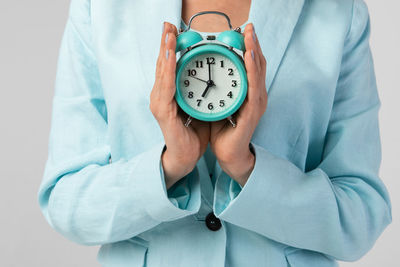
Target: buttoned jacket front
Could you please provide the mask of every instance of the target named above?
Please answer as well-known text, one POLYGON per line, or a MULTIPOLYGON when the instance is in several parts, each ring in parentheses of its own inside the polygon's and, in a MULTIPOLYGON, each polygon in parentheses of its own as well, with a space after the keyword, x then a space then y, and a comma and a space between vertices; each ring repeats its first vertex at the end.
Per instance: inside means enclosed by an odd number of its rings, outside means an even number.
POLYGON ((40 207, 48 223, 66 238, 83 245, 101 245, 97 259, 104 266, 208 266, 270 266, 274 267, 287 266, 337 266, 337 260, 350 261, 357 260, 370 250, 376 240, 391 220, 391 205, 387 190, 378 175, 381 157, 378 115, 380 105, 369 43, 370 29, 368 9, 363 0, 252 0, 248 21, 253 23, 267 63, 266 87, 268 92, 268 105, 251 139, 255 154, 255 165, 246 184, 242 187, 227 175, 217 164, 209 169, 204 155, 192 171, 166 191, 161 156, 165 144, 161 130, 149 108, 163 20, 180 26, 182 1, 88 0, 72 0, 60 51, 53 104, 48 159, 38 194, 40 207), (221 222, 221 227, 214 232, 206 226, 205 219, 212 211, 221 222))

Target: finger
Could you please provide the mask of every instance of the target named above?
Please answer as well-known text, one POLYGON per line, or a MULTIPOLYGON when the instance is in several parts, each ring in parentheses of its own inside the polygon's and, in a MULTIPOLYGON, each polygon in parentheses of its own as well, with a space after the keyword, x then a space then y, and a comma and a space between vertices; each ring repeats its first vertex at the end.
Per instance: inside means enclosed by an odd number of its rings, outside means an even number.
POLYGON ((267 62, 265 56, 263 55, 261 45, 258 38, 256 33, 255 32, 254 25, 251 25, 254 27, 252 28, 256 40, 257 54, 260 64, 261 68, 259 70, 258 74, 259 78, 258 80, 259 84, 258 88, 263 89, 258 91, 258 94, 254 94, 252 95, 258 98, 256 99, 252 99, 256 101, 252 103, 255 106, 260 106, 259 102, 264 103, 266 102, 267 94, 265 88, 266 70, 267 66, 267 62), (263 84, 263 86, 260 85, 263 84))
POLYGON ((250 120, 254 113, 255 101, 259 96, 260 81, 259 72, 258 66, 256 60, 256 54, 254 49, 256 49, 255 43, 251 34, 251 29, 247 29, 248 31, 245 39, 248 48, 244 54, 244 60, 247 72, 248 87, 247 95, 242 105, 239 109, 236 114, 236 120, 238 131, 242 126, 247 124, 246 121, 250 120))
POLYGON ((201 121, 194 118, 193 117, 190 127, 192 127, 199 137, 201 144, 202 149, 200 154, 203 155, 207 147, 208 141, 209 143, 210 131, 210 127, 209 125, 210 123, 206 121, 201 121))
MULTIPOLYGON (((259 64, 257 61, 257 54, 256 52, 257 48, 253 38, 252 31, 254 29, 252 23, 251 23, 247 25, 246 24, 245 33, 245 41, 246 51, 244 55, 244 59, 247 72, 247 75, 249 86, 247 87, 252 88, 257 87, 258 80, 259 64)), ((248 92, 248 98, 252 98, 253 94, 252 93, 254 92, 248 92)))
POLYGON ((168 26, 170 30, 171 30, 175 37, 179 34, 178 33, 176 26, 174 24, 168 23, 168 26))
MULTIPOLYGON (((251 24, 251 29, 253 40, 255 44, 256 48, 256 54, 257 52, 259 62, 261 63, 261 59, 262 53, 258 37, 253 24, 251 24)), ((260 65, 261 67, 261 64, 260 65)))
POLYGON ((251 50, 246 50, 246 52, 244 54, 244 58, 245 66, 247 71, 247 75, 249 86, 250 87, 255 87, 258 81, 258 73, 257 64, 255 60, 255 54, 253 49, 249 49, 251 50))
POLYGON ((169 30, 168 38, 166 40, 165 53, 165 65, 164 69, 166 77, 169 78, 174 78, 175 81, 175 75, 176 61, 174 61, 175 57, 176 40, 176 36, 173 31, 171 27, 169 30))
POLYGON ((176 68, 176 57, 175 53, 176 39, 175 35, 171 34, 168 38, 165 51, 165 59, 163 67, 163 84, 164 86, 162 95, 163 94, 165 98, 165 99, 172 100, 175 94, 176 88, 175 80, 176 76, 175 74, 176 68))
POLYGON ((265 75, 260 75, 264 78, 265 78, 266 68, 267 62, 265 57, 262 51, 261 45, 258 38, 257 34, 255 31, 254 25, 252 23, 252 30, 254 33, 254 37, 256 45, 258 58, 260 63, 260 74, 264 74, 265 75))
MULTIPOLYGON (((166 54, 165 50, 170 49, 171 47, 170 45, 168 48, 168 43, 171 38, 175 39, 176 41, 177 31, 175 25, 171 24, 167 22, 165 27, 166 35, 164 40, 165 42, 163 59, 161 63, 161 69, 162 69, 161 73, 162 75, 166 68, 162 65, 166 63, 166 54)), ((173 48, 175 52, 175 47, 177 45, 174 45, 174 47, 173 48)))
POLYGON ((218 134, 225 128, 228 123, 231 123, 226 119, 222 119, 220 120, 211 122, 210 129, 210 134, 211 134, 210 138, 212 143, 216 142, 215 141, 215 140, 212 140, 212 136, 214 139, 217 138, 218 138, 218 134))
POLYGON ((156 77, 160 77, 161 75, 161 64, 163 59, 162 57, 163 52, 165 49, 165 40, 167 33, 166 29, 167 25, 167 22, 163 22, 161 38, 160 43, 159 52, 157 60, 156 69, 156 77))
POLYGON ((176 25, 171 24, 168 22, 164 22, 164 24, 162 36, 160 42, 160 47, 157 64, 159 70, 158 75, 162 75, 162 66, 165 60, 165 51, 167 43, 167 41, 169 38, 169 36, 173 34, 175 37, 177 34, 177 30, 175 26, 176 25))
POLYGON ((259 73, 254 50, 253 51, 254 45, 254 44, 248 46, 252 48, 253 49, 246 50, 246 51, 244 55, 244 59, 247 72, 248 88, 247 96, 245 99, 252 103, 254 98, 257 97, 257 93, 256 89, 259 88, 259 73))
POLYGON ((261 68, 261 62, 260 62, 258 50, 257 45, 257 37, 255 36, 254 27, 252 23, 250 23, 246 25, 244 35, 245 33, 245 43, 246 51, 249 50, 253 50, 254 55, 254 59, 256 63, 257 70, 258 72, 261 68))
POLYGON ((246 51, 245 56, 245 60, 246 68, 248 68, 247 74, 249 91, 248 93, 251 99, 252 94, 252 90, 250 89, 253 89, 258 86, 260 82, 258 81, 260 80, 258 68, 255 56, 255 52, 252 50, 248 51, 246 51))

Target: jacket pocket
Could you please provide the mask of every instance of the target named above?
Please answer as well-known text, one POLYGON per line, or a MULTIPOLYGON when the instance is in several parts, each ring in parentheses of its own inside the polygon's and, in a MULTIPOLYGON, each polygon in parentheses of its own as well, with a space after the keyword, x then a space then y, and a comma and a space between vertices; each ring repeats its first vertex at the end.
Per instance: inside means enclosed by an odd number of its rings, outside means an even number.
POLYGON ((146 266, 146 261, 148 249, 148 241, 135 237, 130 239, 123 241, 107 244, 102 245, 99 250, 97 255, 97 259, 101 266, 106 267, 123 267, 127 266, 138 267, 142 267, 146 266))
POLYGON ((285 256, 287 263, 287 267, 337 267, 339 266, 336 260, 325 255, 321 253, 314 251, 296 248, 290 247, 285 248, 285 256))

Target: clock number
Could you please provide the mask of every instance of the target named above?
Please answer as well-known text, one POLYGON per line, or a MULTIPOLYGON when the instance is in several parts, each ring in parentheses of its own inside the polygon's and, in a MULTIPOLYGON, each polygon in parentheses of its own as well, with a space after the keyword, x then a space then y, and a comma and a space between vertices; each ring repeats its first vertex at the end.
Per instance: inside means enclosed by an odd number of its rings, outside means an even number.
POLYGON ((213 109, 213 106, 211 102, 208 104, 208 109, 211 110, 213 109))
POLYGON ((190 83, 189 80, 184 80, 184 83, 185 87, 188 87, 190 83))
POLYGON ((188 94, 188 98, 193 98, 193 91, 189 91, 188 94))
POLYGON ((229 96, 231 99, 232 97, 232 91, 228 91, 230 92, 226 95, 229 96))
POLYGON ((203 61, 196 61, 196 68, 203 68, 203 61))
POLYGON ((198 101, 197 106, 200 106, 200 104, 202 100, 203 99, 197 99, 197 103, 198 101))
POLYGON ((224 100, 220 100, 220 107, 223 107, 225 105, 224 100))
POLYGON ((222 60, 220 61, 221 65, 221 68, 225 67, 224 66, 224 61, 222 60))
POLYGON ((230 68, 228 70, 228 75, 233 75, 233 70, 234 69, 230 68))
POLYGON ((215 64, 215 58, 213 57, 209 57, 205 58, 207 59, 207 64, 215 64))
POLYGON ((197 73, 195 69, 189 69, 188 72, 188 76, 196 76, 197 73))
POLYGON ((237 85, 237 81, 236 80, 232 80, 232 87, 236 87, 237 85))

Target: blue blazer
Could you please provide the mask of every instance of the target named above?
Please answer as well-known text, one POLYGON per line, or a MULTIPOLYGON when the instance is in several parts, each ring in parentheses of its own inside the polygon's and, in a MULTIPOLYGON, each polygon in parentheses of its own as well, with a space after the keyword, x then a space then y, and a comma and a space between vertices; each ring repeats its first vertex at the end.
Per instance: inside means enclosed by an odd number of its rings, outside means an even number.
POLYGON ((216 266, 296 266, 337 266, 337 260, 354 261, 366 254, 391 220, 391 205, 388 193, 378 174, 381 158, 378 112, 380 105, 369 43, 370 25, 368 10, 364 0, 252 0, 248 22, 253 22, 267 62, 266 87, 269 95, 268 106, 252 137, 251 144, 255 151, 255 166, 246 184, 242 188, 222 170, 216 160, 210 167, 210 153, 204 155, 191 172, 166 191, 161 156, 165 144, 161 130, 148 107, 153 84, 163 21, 168 21, 179 27, 181 19, 181 1, 87 0, 72 0, 60 51, 53 103, 47 162, 38 195, 41 211, 51 227, 73 242, 86 245, 101 245, 97 259, 104 266, 216 266), (207 215, 213 212, 222 225, 215 231, 207 227, 207 215))

